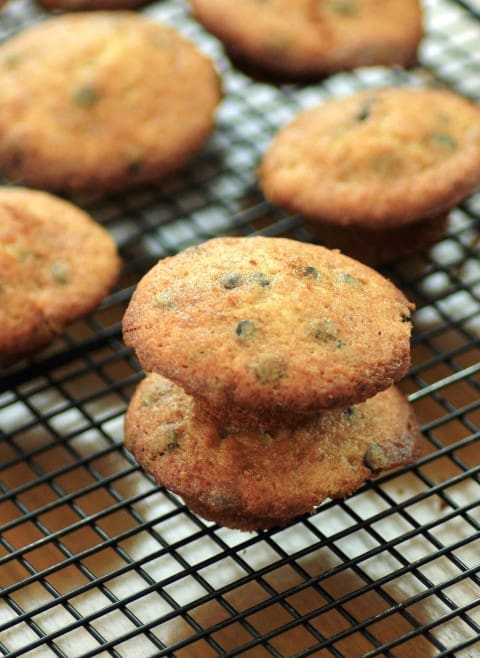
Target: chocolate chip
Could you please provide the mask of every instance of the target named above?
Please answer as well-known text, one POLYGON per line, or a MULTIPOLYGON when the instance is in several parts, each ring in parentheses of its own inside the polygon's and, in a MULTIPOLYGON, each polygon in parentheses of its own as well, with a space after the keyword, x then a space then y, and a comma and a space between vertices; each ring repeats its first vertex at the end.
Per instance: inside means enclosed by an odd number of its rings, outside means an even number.
POLYGON ((159 456, 163 456, 166 453, 170 452, 178 447, 179 437, 176 428, 167 426, 163 434, 163 443, 164 447, 159 454, 159 456))
POLYGON ((154 302, 156 307, 164 309, 173 309, 174 304, 171 293, 167 291, 163 291, 158 293, 154 297, 154 302))
POLYGON ((249 320, 241 320, 237 325, 235 329, 235 333, 238 338, 243 339, 247 339, 252 338, 256 331, 255 323, 249 320))
POLYGON ((60 262, 55 262, 51 267, 51 273, 53 278, 58 284, 62 285, 66 285, 69 283, 70 279, 66 266, 60 262))
POLYGON ((364 100, 354 118, 358 122, 363 122, 370 118, 372 113, 372 109, 376 101, 375 97, 371 97, 364 100))
POLYGON ((349 16, 355 14, 357 11, 357 4, 356 0, 327 0, 326 7, 332 11, 345 16, 349 16))
POLYGON ((361 288, 362 286, 361 282, 349 273, 339 273, 337 276, 337 280, 341 283, 348 285, 354 288, 361 288))
POLYGON ((243 278, 241 274, 237 273, 227 273, 221 278, 220 282, 223 287, 227 289, 233 289, 239 287, 242 283, 243 278))
POLYGON ((388 459, 383 448, 377 444, 371 444, 367 449, 364 455, 363 461, 364 465, 374 473, 382 470, 388 467, 388 459))
POLYGON ((316 268, 311 266, 306 266, 304 267, 299 267, 294 269, 294 274, 300 278, 308 278, 317 279, 319 278, 319 274, 316 268))
POLYGON ((254 282, 261 287, 267 287, 271 284, 272 277, 262 272, 255 272, 255 273, 251 275, 251 278, 253 282, 254 282))
POLYGON ((210 493, 210 501, 211 505, 217 508, 226 509, 231 508, 237 504, 237 502, 234 498, 223 493, 210 493))
POLYGON ((279 357, 273 356, 271 357, 265 357, 251 366, 255 372, 259 380, 263 383, 276 383, 286 375, 287 369, 285 362, 279 357))
POLYGON ((96 104, 100 99, 100 93, 94 85, 88 83, 81 86, 74 90, 73 95, 73 100, 76 105, 82 107, 90 107, 96 104))
POLYGON ((345 346, 345 344, 339 337, 335 324, 328 318, 322 319, 314 319, 309 322, 309 332, 318 342, 335 344, 335 347, 340 348, 345 346))
POLYGON ((429 140, 432 144, 440 146, 448 150, 453 151, 457 149, 457 144, 455 140, 447 134, 438 132, 437 133, 433 133, 429 136, 429 140))

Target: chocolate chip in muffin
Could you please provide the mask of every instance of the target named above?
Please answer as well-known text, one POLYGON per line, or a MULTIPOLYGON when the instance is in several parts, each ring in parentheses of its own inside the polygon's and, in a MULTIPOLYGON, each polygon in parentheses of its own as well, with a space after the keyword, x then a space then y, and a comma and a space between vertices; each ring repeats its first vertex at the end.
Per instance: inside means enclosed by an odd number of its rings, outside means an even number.
POLYGON ((261 358, 258 362, 250 366, 254 371, 258 379, 264 384, 276 383, 287 375, 287 366, 284 360, 280 357, 272 356, 261 358))
POLYGON ((255 335, 256 331, 256 327, 255 323, 250 320, 242 320, 237 324, 235 329, 235 333, 238 338, 242 340, 247 340, 251 338, 255 335))

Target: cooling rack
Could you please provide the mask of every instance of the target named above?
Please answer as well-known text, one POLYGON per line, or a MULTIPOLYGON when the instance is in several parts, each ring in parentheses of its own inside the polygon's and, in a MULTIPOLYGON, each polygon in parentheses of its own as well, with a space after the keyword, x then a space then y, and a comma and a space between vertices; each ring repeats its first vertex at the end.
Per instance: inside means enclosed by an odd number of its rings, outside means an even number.
MULTIPOLYGON (((140 276, 160 258, 216 235, 260 233, 310 239, 300 220, 266 204, 256 185, 255 168, 273 133, 301 108, 363 88, 390 85, 443 85, 480 101, 480 10, 477 2, 434 0, 424 1, 426 31, 417 68, 409 71, 374 68, 339 74, 310 85, 276 85, 256 80, 234 68, 219 45, 189 15, 184 3, 164 0, 146 7, 143 13, 173 24, 215 60, 224 80, 224 97, 214 134, 201 154, 184 172, 160 186, 108 198, 76 200, 114 235, 125 263, 121 283, 93 315, 74 325, 41 355, 2 374, 0 394, 0 654, 7 656, 82 658, 87 656, 209 658, 219 656, 352 658, 382 656, 399 658, 470 657, 480 656, 480 418, 479 385, 480 282, 479 241, 480 196, 474 196, 452 212, 445 235, 433 247, 382 269, 416 304, 411 369, 402 386, 415 409, 423 430, 424 454, 417 464, 378 478, 344 501, 326 501, 315 513, 281 530, 245 534, 205 522, 191 513, 178 498, 151 481, 122 447, 123 417, 133 389, 142 376, 138 363, 121 340, 120 322, 132 291, 140 276)), ((28 0, 11 0, 0 15, 1 40, 46 16, 28 0)))

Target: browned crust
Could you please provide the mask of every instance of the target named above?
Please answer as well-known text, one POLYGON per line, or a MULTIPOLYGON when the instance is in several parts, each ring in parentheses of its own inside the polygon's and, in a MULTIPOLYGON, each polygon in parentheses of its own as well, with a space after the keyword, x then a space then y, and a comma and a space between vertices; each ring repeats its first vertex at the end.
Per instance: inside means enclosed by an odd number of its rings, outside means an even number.
POLYGON ((117 280, 120 270, 120 262, 114 242, 106 230, 95 222, 85 213, 70 203, 43 192, 19 188, 0 188, 0 364, 8 364, 45 346, 69 324, 96 308, 117 280))
POLYGON ((300 427, 268 433, 262 431, 232 430, 221 420, 215 419, 203 410, 199 404, 171 382, 158 375, 149 375, 138 387, 131 401, 125 420, 125 445, 134 455, 142 467, 160 483, 182 497, 191 508, 203 517, 221 524, 245 530, 251 530, 285 525, 300 515, 310 512, 327 497, 342 498, 351 494, 365 481, 385 471, 416 460, 420 452, 420 433, 412 411, 403 397, 394 386, 352 409, 323 412, 300 427))
POLYGON ((219 77, 212 63, 196 46, 170 27, 128 11, 74 12, 50 18, 14 36, 0 46, 0 74, 2 81, 2 102, 0 106, 0 166, 11 179, 24 181, 30 185, 47 189, 103 192, 157 181, 183 167, 202 146, 214 127, 216 108, 221 98, 219 77))
POLYGON ((474 192, 480 184, 480 109, 456 93, 436 89, 390 88, 361 92, 345 98, 331 100, 301 113, 277 133, 265 154, 258 172, 261 186, 267 198, 275 204, 311 219, 338 225, 350 225, 373 229, 398 227, 425 218, 445 214, 459 202, 474 192))
POLYGON ((323 408, 343 407, 366 399, 403 377, 410 363, 410 305, 400 291, 377 272, 339 253, 322 247, 283 238, 248 237, 244 238, 217 238, 159 262, 139 283, 123 319, 124 341, 134 349, 144 369, 162 374, 175 382, 206 405, 213 414, 220 413, 241 424, 270 426, 276 424, 293 423, 323 408))

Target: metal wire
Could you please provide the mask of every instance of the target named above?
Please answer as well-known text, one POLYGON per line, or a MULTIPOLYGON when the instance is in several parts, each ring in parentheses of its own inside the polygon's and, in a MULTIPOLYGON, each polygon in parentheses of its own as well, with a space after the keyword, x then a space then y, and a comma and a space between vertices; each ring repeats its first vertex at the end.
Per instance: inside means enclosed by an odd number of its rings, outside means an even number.
MULTIPOLYGON (((422 424, 425 452, 416 464, 379 477, 343 501, 327 501, 313 514, 286 528, 256 533, 236 532, 204 521, 190 512, 182 501, 146 476, 122 446, 124 414, 132 392, 143 375, 134 355, 122 344, 121 320, 138 278, 160 258, 217 235, 258 233, 310 239, 300 217, 287 215, 266 203, 257 187, 255 171, 264 150, 277 129, 302 108, 325 99, 367 88, 392 85, 449 86, 476 101, 480 101, 480 6, 473 0, 424 0, 426 34, 421 48, 419 66, 411 70, 365 69, 342 73, 308 85, 276 85, 256 80, 235 69, 218 43, 190 17, 186 3, 163 0, 142 11, 175 25, 215 59, 224 80, 225 95, 213 137, 192 165, 165 184, 124 195, 78 201, 115 236, 125 263, 121 283, 93 315, 75 324, 47 350, 0 376, 0 656, 56 656, 64 658, 171 656, 185 658, 225 656, 354 658, 473 657, 480 655, 480 402, 480 280, 478 223, 480 216, 480 196, 474 196, 452 212, 446 234, 431 248, 381 269, 416 303, 411 370, 402 385, 422 424)), ((28 0, 7 4, 0 16, 0 40, 48 16, 28 0)))

